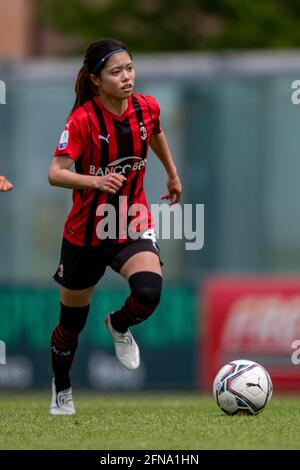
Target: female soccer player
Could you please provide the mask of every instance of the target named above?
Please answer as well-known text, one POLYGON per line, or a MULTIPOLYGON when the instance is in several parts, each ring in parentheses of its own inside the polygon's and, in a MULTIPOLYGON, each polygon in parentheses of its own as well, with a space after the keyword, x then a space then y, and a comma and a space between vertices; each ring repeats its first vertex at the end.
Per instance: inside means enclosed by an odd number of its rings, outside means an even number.
POLYGON ((144 321, 153 313, 159 302, 162 288, 162 273, 152 218, 145 197, 143 186, 149 144, 166 169, 168 194, 161 196, 172 204, 179 202, 182 188, 164 133, 160 128, 160 110, 155 98, 133 93, 135 77, 131 54, 123 43, 115 40, 102 40, 93 43, 87 48, 83 65, 79 72, 75 86, 76 100, 57 147, 49 171, 49 184, 73 189, 73 206, 65 224, 60 263, 54 278, 60 285, 60 320, 53 332, 51 340, 52 364, 54 373, 50 411, 52 415, 75 414, 69 373, 77 346, 79 335, 86 323, 93 291, 108 265, 129 281, 131 293, 121 308, 105 316, 105 325, 112 337, 119 362, 128 369, 136 369, 140 364, 139 349, 128 328, 144 321), (74 162, 76 173, 69 171, 74 162))
POLYGON ((13 185, 9 182, 5 176, 0 176, 0 192, 5 192, 10 191, 13 187, 13 185))

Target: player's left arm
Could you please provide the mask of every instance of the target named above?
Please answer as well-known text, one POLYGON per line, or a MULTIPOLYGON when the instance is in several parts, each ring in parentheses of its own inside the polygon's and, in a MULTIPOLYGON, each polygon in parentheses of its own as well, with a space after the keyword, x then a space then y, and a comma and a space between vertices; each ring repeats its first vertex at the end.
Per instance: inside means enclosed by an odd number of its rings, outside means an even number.
POLYGON ((179 202, 181 198, 182 189, 182 185, 178 175, 176 167, 170 150, 167 141, 166 137, 162 129, 159 134, 152 133, 150 140, 150 145, 155 154, 156 154, 162 163, 168 175, 167 185, 168 193, 162 196, 161 195, 161 199, 169 200, 172 205, 179 202))

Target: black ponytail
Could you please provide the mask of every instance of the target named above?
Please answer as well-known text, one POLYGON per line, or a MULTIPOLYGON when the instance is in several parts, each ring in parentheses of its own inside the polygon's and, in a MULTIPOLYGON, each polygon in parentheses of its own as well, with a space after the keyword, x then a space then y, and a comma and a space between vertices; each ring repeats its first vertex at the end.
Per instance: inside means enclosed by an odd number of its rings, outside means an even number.
POLYGON ((73 107, 70 113, 72 113, 86 101, 93 98, 96 94, 96 89, 91 80, 89 75, 90 75, 86 67, 87 66, 82 66, 78 73, 75 85, 75 89, 76 99, 73 107))
MULTIPOLYGON (((89 45, 86 51, 84 59, 84 64, 79 71, 76 79, 75 88, 76 99, 71 112, 72 113, 86 101, 91 99, 97 95, 97 89, 91 81, 90 75, 96 67, 98 71, 94 74, 100 74, 100 71, 97 65, 101 59, 117 49, 123 49, 127 50, 127 48, 122 42, 111 39, 106 39, 94 42, 89 45)), ((131 55, 128 51, 129 56, 131 57, 131 55)))

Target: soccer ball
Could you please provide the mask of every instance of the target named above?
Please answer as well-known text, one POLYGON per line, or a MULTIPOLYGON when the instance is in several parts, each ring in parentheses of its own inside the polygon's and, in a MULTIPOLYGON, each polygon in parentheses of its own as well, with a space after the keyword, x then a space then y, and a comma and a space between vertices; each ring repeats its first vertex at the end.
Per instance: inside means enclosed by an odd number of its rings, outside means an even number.
POLYGON ((213 385, 213 395, 219 407, 228 415, 241 414, 249 414, 254 415, 262 411, 270 400, 272 395, 272 382, 268 373, 264 367, 254 362, 247 360, 235 360, 227 364, 220 369, 215 378, 213 385))

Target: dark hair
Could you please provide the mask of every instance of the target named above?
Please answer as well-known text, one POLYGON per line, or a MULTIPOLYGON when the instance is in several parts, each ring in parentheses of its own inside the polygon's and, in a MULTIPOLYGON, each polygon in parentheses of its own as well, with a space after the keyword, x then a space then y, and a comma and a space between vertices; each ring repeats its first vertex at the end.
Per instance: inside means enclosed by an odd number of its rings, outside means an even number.
POLYGON ((97 93, 96 87, 95 87, 90 78, 90 73, 99 74, 101 70, 110 56, 110 53, 119 49, 128 51, 128 54, 131 55, 126 46, 126 45, 119 41, 112 39, 103 39, 105 40, 96 41, 92 43, 87 47, 84 58, 83 65, 78 73, 75 85, 75 89, 76 99, 73 107, 71 113, 75 111, 81 104, 88 100, 93 98, 97 93))

